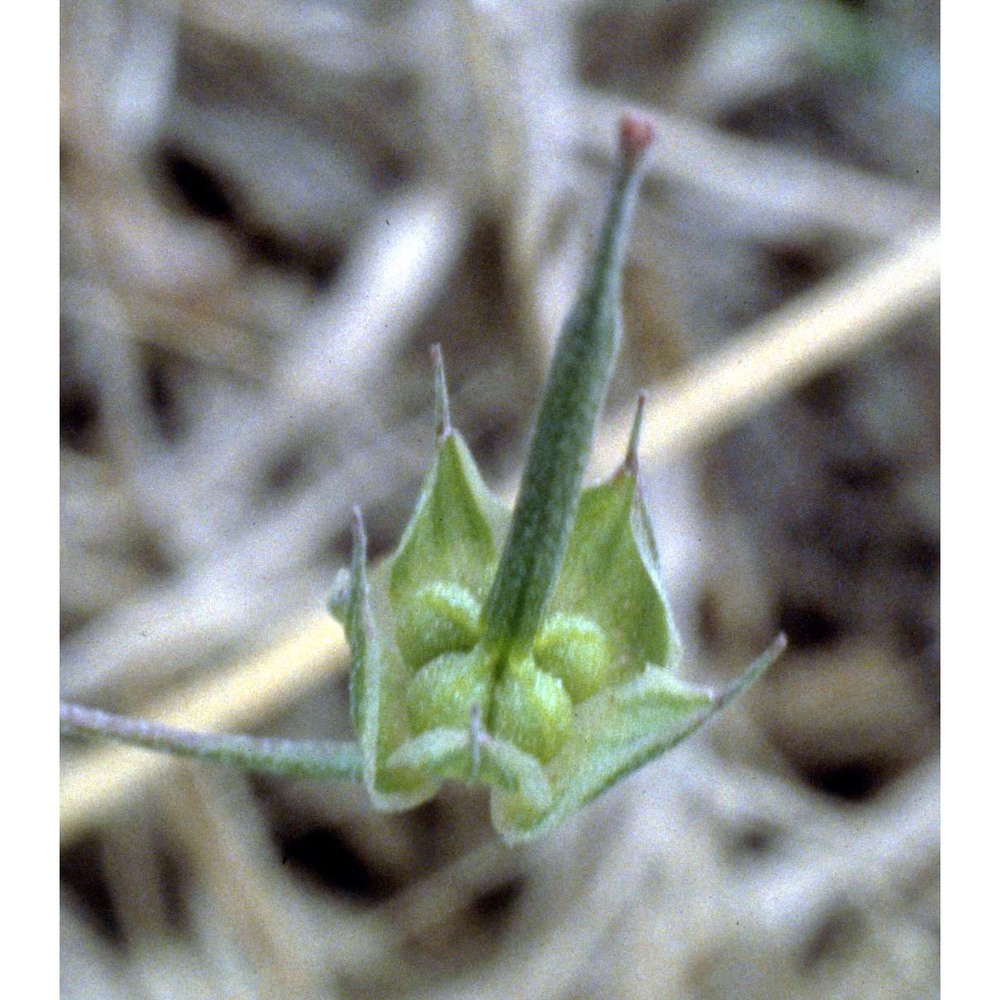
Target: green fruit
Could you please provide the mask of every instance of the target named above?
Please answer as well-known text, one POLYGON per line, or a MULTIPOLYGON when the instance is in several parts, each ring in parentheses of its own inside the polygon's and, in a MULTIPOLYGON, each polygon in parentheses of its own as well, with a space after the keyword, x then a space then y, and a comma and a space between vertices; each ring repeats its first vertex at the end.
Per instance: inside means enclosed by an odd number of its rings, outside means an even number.
POLYGON ((488 709, 493 680, 493 671, 489 660, 483 656, 479 649, 468 652, 448 652, 430 661, 419 670, 413 678, 407 691, 407 706, 410 725, 414 735, 436 728, 469 729, 473 704, 478 707, 482 716, 488 709))
POLYGON ((490 729, 496 737, 506 740, 544 764, 552 758, 568 737, 572 723, 572 702, 561 680, 538 669, 530 658, 511 660, 496 689, 490 729))
POLYGON ((612 660, 611 648, 604 632, 597 624, 579 615, 555 614, 545 625, 535 642, 533 651, 537 666, 548 674, 560 679, 573 702, 578 703, 588 698, 603 687, 609 676, 612 660))
POLYGON ((470 592, 456 583, 436 582, 420 588, 399 612, 396 624, 397 645, 404 659, 411 667, 418 668, 445 653, 469 651, 475 644, 478 637, 479 604, 470 592))

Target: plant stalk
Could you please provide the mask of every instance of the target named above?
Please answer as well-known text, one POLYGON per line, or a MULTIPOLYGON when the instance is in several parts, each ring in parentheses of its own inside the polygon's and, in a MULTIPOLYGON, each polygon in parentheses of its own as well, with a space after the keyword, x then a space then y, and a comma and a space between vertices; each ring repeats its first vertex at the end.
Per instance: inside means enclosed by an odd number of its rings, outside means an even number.
POLYGON ((583 288, 562 329, 545 388, 510 529, 493 585, 483 608, 483 643, 495 655, 528 653, 556 581, 572 527, 597 421, 616 362, 621 336, 620 300, 622 271, 631 222, 641 180, 643 154, 652 141, 652 128, 645 120, 626 115, 620 125, 620 153, 605 219, 583 288))

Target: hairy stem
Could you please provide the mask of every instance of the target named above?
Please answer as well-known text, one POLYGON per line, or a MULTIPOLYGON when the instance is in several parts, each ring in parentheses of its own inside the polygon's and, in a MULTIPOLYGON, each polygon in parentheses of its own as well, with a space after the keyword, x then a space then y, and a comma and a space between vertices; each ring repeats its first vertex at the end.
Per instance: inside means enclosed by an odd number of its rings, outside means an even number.
POLYGON ((605 220, 583 289, 562 329, 546 385, 511 526, 495 579, 483 610, 484 644, 493 652, 527 652, 539 626, 559 571, 575 514, 585 467, 620 344, 620 304, 621 276, 629 230, 640 181, 642 155, 652 140, 652 129, 646 121, 627 115, 621 122, 620 156, 605 220))
POLYGON ((359 751, 353 742, 307 741, 263 738, 240 734, 215 735, 203 734, 113 714, 70 703, 60 702, 60 722, 62 735, 103 738, 149 749, 209 761, 252 771, 286 776, 307 777, 361 781, 361 764, 359 751))

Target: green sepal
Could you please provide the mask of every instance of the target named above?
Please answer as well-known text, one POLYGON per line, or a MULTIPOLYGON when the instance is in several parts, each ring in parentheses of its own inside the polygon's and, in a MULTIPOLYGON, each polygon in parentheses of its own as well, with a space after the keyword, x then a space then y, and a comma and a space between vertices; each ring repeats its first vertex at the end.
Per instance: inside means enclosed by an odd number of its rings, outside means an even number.
MULTIPOLYGON (((472 650, 479 630, 478 607, 490 584, 499 546, 511 515, 486 486, 462 437, 448 426, 446 415, 439 430, 433 462, 422 486, 419 501, 395 553, 367 577, 364 529, 357 515, 350 575, 338 578, 328 607, 343 624, 351 653, 350 693, 352 714, 361 751, 364 780, 378 809, 403 810, 436 794, 442 775, 402 765, 394 755, 432 721, 421 721, 425 708, 421 699, 435 697, 436 677, 446 671, 446 662, 472 650)), ((491 685, 485 677, 482 685, 469 684, 465 699, 448 717, 464 722, 474 701, 486 709, 491 685)), ((450 693, 461 701, 461 683, 450 693)), ((443 373, 438 393, 443 392, 443 373)))
POLYGON ((551 615, 574 614, 601 627, 613 652, 612 679, 625 679, 650 663, 675 670, 681 656, 681 643, 661 584, 659 560, 635 471, 625 466, 607 482, 584 490, 551 606, 551 615))
POLYGON ((620 687, 603 690, 578 708, 572 736, 544 770, 553 790, 553 809, 541 813, 523 798, 495 789, 491 805, 494 825, 505 841, 513 843, 531 839, 558 824, 624 777, 683 738, 708 717, 712 708, 712 692, 682 683, 663 667, 650 667, 638 677, 620 687))
POLYGON ((534 810, 545 813, 552 806, 553 792, 544 770, 536 759, 507 741, 496 738, 487 738, 480 751, 482 758, 480 773, 481 778, 495 784, 494 795, 501 791, 516 795, 534 810))
POLYGON ((386 611, 380 589, 370 592, 366 567, 366 539, 360 512, 355 511, 350 585, 343 624, 351 652, 350 705, 361 755, 363 780, 376 807, 387 810, 407 809, 434 796, 441 782, 410 772, 397 772, 386 767, 386 759, 409 735, 405 693, 411 674, 393 643, 384 641, 374 625, 386 611))
POLYGON ((403 743, 388 759, 387 764, 394 769, 411 770, 417 773, 432 773, 442 779, 471 780, 472 758, 469 733, 461 729, 441 727, 428 730, 403 743))
POLYGON ((785 636, 781 635, 721 693, 680 681, 669 669, 651 666, 627 683, 601 692, 578 708, 573 736, 544 770, 553 790, 553 808, 542 811, 524 797, 495 788, 491 800, 491 814, 494 827, 508 845, 528 841, 548 831, 608 789, 688 737, 739 696, 771 666, 788 645, 785 636))
POLYGON ((395 617, 410 608, 419 592, 442 582, 465 591, 481 603, 491 583, 499 548, 510 520, 510 513, 485 485, 465 442, 457 432, 448 428, 439 438, 432 466, 424 482, 416 507, 397 549, 388 564, 388 595, 395 617))
POLYGON ((403 745, 393 754, 388 763, 391 767, 433 773, 441 778, 486 783, 517 797, 519 801, 524 801, 532 811, 543 814, 551 808, 552 791, 543 769, 536 759, 507 741, 483 734, 477 738, 475 733, 452 728, 439 728, 426 731, 403 745))

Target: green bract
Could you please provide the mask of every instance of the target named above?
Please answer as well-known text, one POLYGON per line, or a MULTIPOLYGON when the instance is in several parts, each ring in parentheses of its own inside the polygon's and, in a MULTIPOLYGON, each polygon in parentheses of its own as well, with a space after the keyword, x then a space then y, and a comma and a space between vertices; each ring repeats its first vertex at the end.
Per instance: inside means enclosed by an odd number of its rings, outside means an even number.
POLYGON ((395 553, 369 575, 362 517, 355 513, 353 557, 330 601, 330 610, 343 624, 351 651, 350 698, 358 744, 294 742, 194 734, 72 706, 61 707, 64 732, 96 735, 264 771, 364 780, 376 808, 407 809, 434 796, 445 779, 491 785, 491 813, 496 829, 508 843, 526 840, 551 828, 621 778, 687 736, 755 679, 784 648, 781 638, 721 696, 679 680, 680 642, 664 595, 656 547, 640 488, 637 455, 642 399, 624 463, 607 482, 582 490, 583 473, 620 342, 619 298, 626 239, 639 184, 641 159, 653 136, 647 123, 626 115, 621 124, 620 160, 600 238, 577 301, 561 332, 537 420, 516 506, 511 512, 488 490, 462 437, 451 427, 441 353, 435 349, 437 432, 434 454, 415 510, 395 553))

